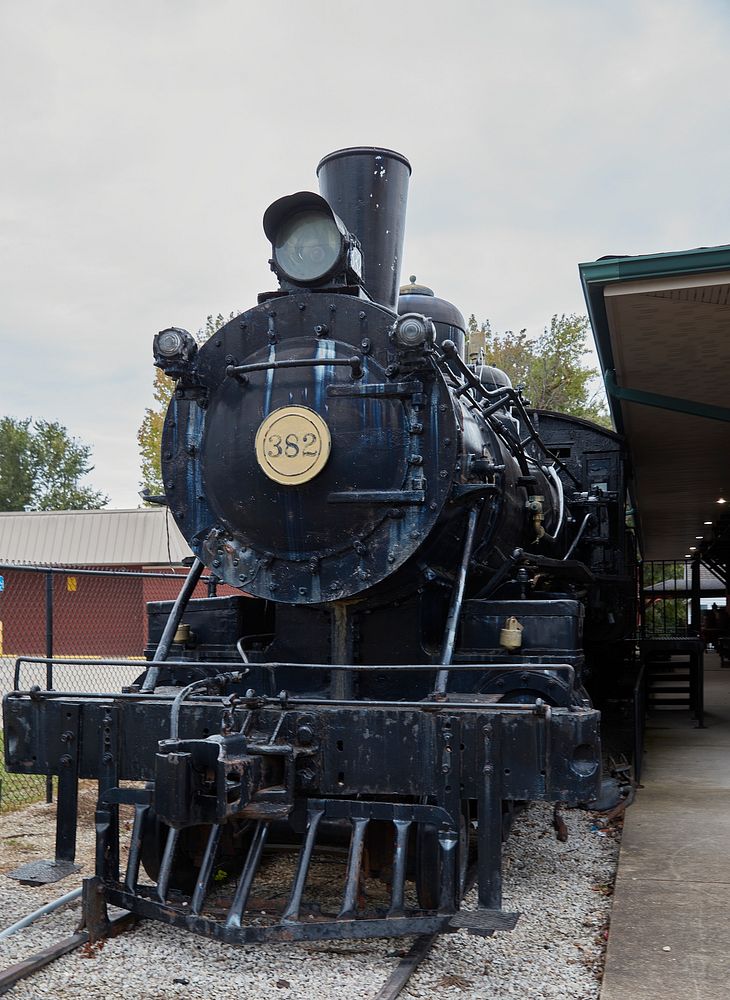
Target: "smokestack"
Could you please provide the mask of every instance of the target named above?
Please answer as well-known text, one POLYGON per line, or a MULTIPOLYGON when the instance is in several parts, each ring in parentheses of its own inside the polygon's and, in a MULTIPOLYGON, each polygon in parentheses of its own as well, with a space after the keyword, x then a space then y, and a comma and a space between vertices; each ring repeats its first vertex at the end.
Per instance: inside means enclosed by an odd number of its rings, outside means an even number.
POLYGON ((376 147, 353 147, 332 152, 322 159, 317 168, 320 192, 348 229, 361 242, 363 255, 363 284, 374 301, 386 306, 395 312, 398 300, 408 187, 411 170, 408 160, 400 153, 376 147))

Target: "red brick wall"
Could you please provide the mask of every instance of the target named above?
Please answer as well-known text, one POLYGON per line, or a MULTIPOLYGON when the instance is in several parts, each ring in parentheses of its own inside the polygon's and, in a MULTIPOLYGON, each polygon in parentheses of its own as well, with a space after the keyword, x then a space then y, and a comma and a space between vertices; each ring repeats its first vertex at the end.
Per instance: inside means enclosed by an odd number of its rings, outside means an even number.
MULTIPOLYGON (((60 656, 103 656, 122 657, 142 655, 147 638, 146 605, 148 601, 175 600, 187 572, 181 567, 170 580, 157 578, 75 574, 73 570, 53 574, 54 632, 54 654, 60 656)), ((46 573, 15 570, 0 570, 4 580, 4 589, 0 594, 0 621, 3 627, 3 655, 46 655, 46 573)), ((218 592, 221 597, 240 593, 232 587, 220 586, 218 592)), ((194 597, 207 596, 207 585, 202 583, 196 587, 194 597)), ((126 567, 137 572, 142 568, 126 567)))

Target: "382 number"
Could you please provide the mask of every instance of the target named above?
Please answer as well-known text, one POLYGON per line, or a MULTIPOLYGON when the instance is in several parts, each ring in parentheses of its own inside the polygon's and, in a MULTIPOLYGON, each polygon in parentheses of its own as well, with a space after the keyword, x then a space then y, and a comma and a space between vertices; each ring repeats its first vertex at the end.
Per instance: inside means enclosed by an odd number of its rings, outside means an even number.
POLYGON ((271 434, 266 438, 267 448, 266 454, 270 458, 286 457, 284 458, 295 459, 301 454, 305 457, 316 457, 318 453, 316 446, 317 436, 309 431, 301 436, 295 433, 288 433, 285 438, 278 434, 271 434))

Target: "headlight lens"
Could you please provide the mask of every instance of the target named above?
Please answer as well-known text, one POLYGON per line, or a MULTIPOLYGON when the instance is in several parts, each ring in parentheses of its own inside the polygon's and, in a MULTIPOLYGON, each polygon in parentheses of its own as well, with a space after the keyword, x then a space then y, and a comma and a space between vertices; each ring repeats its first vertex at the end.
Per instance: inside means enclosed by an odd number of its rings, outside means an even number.
POLYGON ((340 259, 343 247, 342 235, 333 219, 321 212, 311 210, 298 213, 282 222, 274 241, 274 255, 277 266, 294 282, 309 282, 318 280, 331 272, 340 259))
POLYGON ((427 344, 433 344, 435 337, 435 330, 431 319, 422 315, 414 313, 407 313, 400 316, 396 324, 394 332, 396 342, 402 347, 408 349, 414 349, 427 344))
POLYGON ((169 329, 158 333, 156 340, 155 351, 165 358, 173 358, 183 353, 184 340, 180 332, 174 329, 169 329))

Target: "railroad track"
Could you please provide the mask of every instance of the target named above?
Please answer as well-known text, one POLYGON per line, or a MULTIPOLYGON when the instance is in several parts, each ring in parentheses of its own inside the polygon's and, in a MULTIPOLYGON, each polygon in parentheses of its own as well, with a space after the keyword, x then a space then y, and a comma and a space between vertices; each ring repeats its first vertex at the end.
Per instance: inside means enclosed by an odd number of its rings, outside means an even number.
MULTIPOLYGON (((23 960, 12 965, 0 972, 0 997, 22 980, 30 977, 57 959, 90 943, 89 930, 81 929, 23 960)), ((396 1000, 412 976, 427 957, 441 932, 417 935, 411 946, 389 975, 372 1000, 396 1000)), ((76 890, 42 907, 27 918, 0 933, 0 938, 23 928, 30 923, 79 897, 81 890, 76 890)), ((93 940, 103 940, 108 937, 114 937, 133 927, 141 919, 133 913, 124 912, 109 919, 106 932, 101 938, 97 933, 93 940)), ((472 854, 465 876, 462 899, 466 897, 478 881, 478 867, 472 854)), ((504 831, 508 836, 512 823, 512 815, 504 831)), ((556 807, 554 817, 556 828, 559 815, 556 807)))
MULTIPOLYGON (((81 930, 57 942, 0 972, 0 995, 4 995, 20 981, 30 977, 55 960, 89 943, 90 937, 88 931, 81 930)), ((396 1000, 412 975, 427 956, 439 934, 419 935, 409 950, 390 975, 384 984, 374 996, 372 1000, 396 1000)), ((138 921, 134 914, 123 914, 110 920, 110 930, 108 936, 113 937, 129 929, 138 921)))
POLYGON ((439 934, 419 935, 409 950, 390 975, 385 983, 372 1000, 396 1000, 413 974, 428 955, 439 934))
MULTIPOLYGON (((6 993, 20 981, 31 976, 55 960, 89 943, 90 939, 89 931, 80 930, 21 961, 10 966, 0 973, 0 996, 6 993)), ((110 920, 110 925, 107 937, 114 937, 133 926, 137 921, 136 915, 129 913, 124 913, 110 920)))
MULTIPOLYGON (((0 996, 5 994, 22 980, 30 977, 57 959, 88 944, 91 940, 88 930, 81 930, 12 965, 0 972, 0 996)), ((373 1000, 395 1000, 399 996, 413 974, 427 957, 439 935, 435 933, 417 936, 407 953, 400 960, 383 985, 373 997, 373 1000)), ((111 919, 106 937, 114 937, 134 926, 138 920, 135 914, 124 913, 111 919)), ((467 887, 466 892, 471 888, 472 881, 467 887)))
MULTIPOLYGON (((6 993, 21 980, 28 978, 55 960, 90 943, 90 933, 83 929, 8 967, 0 973, 0 996, 6 993)), ((401 959, 372 1000, 396 1000, 414 973, 426 958, 441 933, 418 935, 408 951, 401 959)), ((123 913, 110 919, 105 937, 114 937, 134 926, 139 918, 133 913, 123 913)), ((467 873, 463 892, 464 898, 477 882, 477 866, 472 864, 467 873)), ((64 903, 67 897, 62 897, 54 903, 49 904, 34 913, 30 919, 46 915, 51 910, 56 908, 59 902, 64 903)), ((28 925, 25 921, 20 921, 13 927, 19 930, 28 925)))
MULTIPOLYGON (((0 973, 0 995, 4 995, 20 981, 30 977, 55 960, 89 943, 89 933, 84 930, 75 933, 17 963, 10 966, 0 973)), ((372 1000, 396 1000, 412 975, 428 955, 439 934, 418 936, 409 950, 372 1000)), ((112 927, 109 936, 115 936, 130 928, 137 922, 134 914, 124 914, 111 920, 112 927)))
MULTIPOLYGON (((379 991, 372 1000, 396 1000, 413 974, 427 957, 436 940, 440 937, 440 932, 426 935, 419 935, 415 940, 409 951, 405 954, 379 991)), ((473 864, 467 872, 462 899, 466 897, 476 883, 478 875, 477 867, 473 864)))

